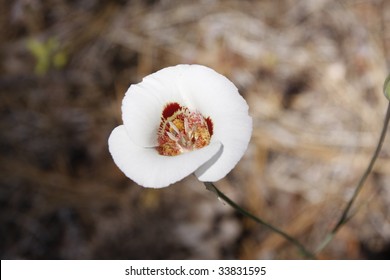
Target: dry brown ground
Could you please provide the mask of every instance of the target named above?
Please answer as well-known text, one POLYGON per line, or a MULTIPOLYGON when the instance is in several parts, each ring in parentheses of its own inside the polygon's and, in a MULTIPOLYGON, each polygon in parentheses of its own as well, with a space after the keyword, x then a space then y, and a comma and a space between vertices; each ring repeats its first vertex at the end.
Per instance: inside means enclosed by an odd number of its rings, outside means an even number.
MULTIPOLYGON (((205 64, 226 75, 237 85, 249 104, 254 121, 254 132, 247 153, 235 169, 217 185, 241 205, 295 236, 310 249, 314 249, 336 221, 369 159, 379 136, 386 105, 381 89, 388 70, 390 39, 390 2, 385 0, 338 1, 334 0, 192 1, 167 0, 163 1, 34 0, 0 0, 0 150, 0 250, 2 259, 140 259, 298 259, 303 258, 291 245, 270 231, 244 218, 219 201, 192 177, 164 190, 146 190, 132 183, 115 166, 107 150, 107 138, 112 129, 120 123, 120 102, 129 84, 139 82, 142 77, 163 67, 183 63, 205 64), (46 47, 39 60, 28 46, 33 42, 42 47, 49 40, 58 44, 51 49, 46 47), (65 66, 54 65, 61 55, 66 61, 65 66), (48 62, 38 76, 36 66, 48 62)), ((362 208, 319 257, 329 259, 389 258, 390 248, 390 146, 387 140, 375 168, 357 202, 362 208)))

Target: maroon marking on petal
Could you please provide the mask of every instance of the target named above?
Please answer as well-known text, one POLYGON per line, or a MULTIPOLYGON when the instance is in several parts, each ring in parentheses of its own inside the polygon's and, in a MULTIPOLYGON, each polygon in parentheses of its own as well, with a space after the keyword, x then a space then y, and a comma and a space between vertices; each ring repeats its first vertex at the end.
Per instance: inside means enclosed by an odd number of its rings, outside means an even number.
POLYGON ((208 130, 211 137, 213 134, 213 123, 210 117, 207 117, 205 120, 207 124, 208 130))
POLYGON ((182 108, 178 103, 174 102, 175 103, 171 103, 167 104, 163 110, 162 115, 163 118, 166 119, 170 117, 176 112, 182 108))

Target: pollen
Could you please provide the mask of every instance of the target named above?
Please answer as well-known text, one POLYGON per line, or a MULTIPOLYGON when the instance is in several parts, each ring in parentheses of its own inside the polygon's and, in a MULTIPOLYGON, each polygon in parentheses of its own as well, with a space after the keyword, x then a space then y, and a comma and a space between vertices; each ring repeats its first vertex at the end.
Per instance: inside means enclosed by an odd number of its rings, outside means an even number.
POLYGON ((158 145, 157 150, 160 155, 169 156, 175 156, 184 153, 199 149, 208 145, 210 142, 213 132, 213 124, 210 117, 205 118, 202 114, 196 111, 190 111, 187 107, 179 105, 178 103, 169 103, 164 108, 162 112, 160 126, 158 132, 158 145))

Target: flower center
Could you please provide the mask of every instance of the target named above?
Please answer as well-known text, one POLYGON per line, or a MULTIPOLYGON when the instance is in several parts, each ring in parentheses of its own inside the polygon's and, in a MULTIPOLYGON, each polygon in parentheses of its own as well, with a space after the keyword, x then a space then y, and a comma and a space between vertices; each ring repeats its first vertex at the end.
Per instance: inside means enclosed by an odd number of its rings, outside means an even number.
POLYGON ((210 142, 211 137, 213 133, 213 125, 212 121, 209 117, 205 118, 198 112, 192 112, 187 107, 179 105, 178 103, 170 103, 165 106, 162 112, 160 127, 158 131, 158 145, 157 150, 160 155, 169 156, 174 156, 201 148, 208 145, 210 142))

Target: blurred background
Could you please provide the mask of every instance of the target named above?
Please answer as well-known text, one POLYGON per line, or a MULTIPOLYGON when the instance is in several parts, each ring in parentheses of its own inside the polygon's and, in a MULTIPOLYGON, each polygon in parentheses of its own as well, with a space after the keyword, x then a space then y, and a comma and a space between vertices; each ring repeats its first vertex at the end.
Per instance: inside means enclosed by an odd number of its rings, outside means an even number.
MULTIPOLYGON (((241 216, 220 201, 192 176, 168 188, 156 190, 139 187, 120 172, 108 152, 107 139, 113 128, 121 123, 121 100, 130 84, 140 82, 142 77, 164 67, 181 63, 194 63, 206 65, 225 75, 235 83, 248 103, 254 120, 253 136, 245 156, 228 176, 217 183, 218 187, 239 204, 294 236, 310 249, 315 249, 336 222, 371 156, 380 133, 387 103, 382 92, 383 82, 388 72, 390 37, 390 2, 383 0, 336 1, 282 0, 212 0, 110 1, 88 0, 0 0, 0 254, 2 259, 301 259, 302 255, 288 242, 266 229, 241 216)), ((387 138, 379 159, 356 204, 360 210, 318 257, 325 259, 371 259, 390 258, 390 144, 387 138)))

